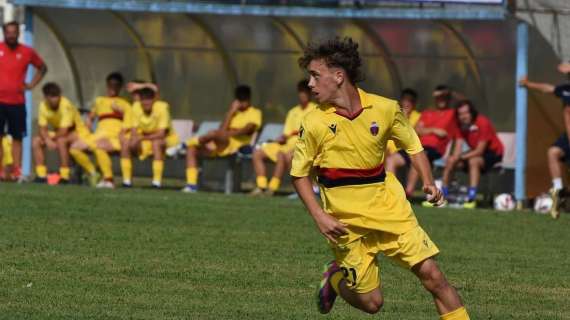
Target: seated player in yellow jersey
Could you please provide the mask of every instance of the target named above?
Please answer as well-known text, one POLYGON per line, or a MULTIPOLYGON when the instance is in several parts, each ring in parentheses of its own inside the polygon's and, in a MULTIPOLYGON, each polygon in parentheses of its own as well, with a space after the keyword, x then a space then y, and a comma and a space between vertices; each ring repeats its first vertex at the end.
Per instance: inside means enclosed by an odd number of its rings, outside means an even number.
POLYGON ((160 188, 162 183, 162 175, 164 167, 165 148, 174 146, 179 143, 178 138, 172 127, 169 106, 166 102, 157 100, 155 91, 149 88, 143 88, 137 93, 141 100, 133 104, 133 125, 129 139, 124 139, 121 149, 121 166, 123 177, 123 187, 132 187, 132 155, 135 154, 142 160, 151 155, 153 156, 152 170, 153 172, 152 187, 156 188, 160 188))
POLYGON ((42 90, 44 95, 44 99, 40 104, 38 118, 39 134, 33 137, 32 144, 33 153, 35 164, 36 177, 34 181, 38 183, 47 183, 47 168, 45 162, 45 153, 46 149, 55 151, 59 154, 60 167, 59 171, 60 177, 60 184, 65 184, 69 182, 70 178, 70 167, 69 146, 79 139, 87 137, 89 132, 82 120, 79 112, 75 106, 66 98, 62 96, 61 88, 56 83, 50 82, 43 86, 42 90))
MULTIPOLYGON (((407 88, 401 91, 399 102, 402 111, 411 125, 414 129, 420 118, 421 113, 416 110, 418 95, 416 91, 409 88, 407 88)), ((396 147, 394 141, 388 140, 387 151, 388 151, 385 163, 387 172, 396 173, 399 168, 410 165, 410 158, 406 152, 396 147)))
POLYGON ((307 80, 302 80, 297 85, 297 89, 299 104, 291 109, 288 113, 286 118, 282 135, 272 142, 266 142, 254 151, 252 160, 254 169, 256 174, 256 188, 249 194, 253 196, 264 195, 271 196, 279 189, 284 172, 289 168, 292 158, 292 153, 297 140, 299 127, 304 116, 315 108, 315 104, 310 99, 310 90, 307 80), (275 163, 275 167, 272 177, 268 184, 265 162, 268 159, 275 163))
POLYGON ((81 165, 88 175, 90 184, 96 183, 98 176, 96 168, 89 158, 86 152, 91 150, 94 154, 104 179, 95 185, 100 188, 114 188, 112 165, 111 159, 109 155, 110 152, 117 152, 121 150, 120 139, 121 133, 129 132, 131 127, 132 117, 130 104, 124 99, 119 96, 123 87, 124 81, 123 76, 119 73, 114 72, 107 76, 106 80, 107 90, 107 96, 97 97, 86 122, 88 128, 92 128, 93 121, 97 120, 97 127, 94 133, 87 139, 82 139, 71 146, 71 153, 76 162, 81 165))
POLYGON ((262 122, 262 115, 261 111, 251 105, 251 90, 249 86, 241 85, 235 89, 235 100, 231 103, 230 108, 221 124, 219 129, 211 131, 204 135, 199 137, 193 137, 187 141, 187 169, 186 171, 187 183, 182 192, 192 193, 197 191, 198 177, 197 159, 199 155, 214 157, 222 157, 231 155, 236 153, 243 147, 251 144, 253 135, 259 130, 262 122))
POLYGON ((384 300, 381 288, 377 255, 381 253, 413 272, 432 296, 441 319, 470 319, 456 290, 449 284, 433 258, 439 251, 419 224, 405 195, 404 189, 392 173, 385 172, 383 165, 387 141, 391 139, 410 155, 411 162, 421 175, 424 183, 423 189, 432 203, 441 204, 443 200, 442 192, 434 185, 429 163, 417 135, 401 111, 398 102, 360 90, 355 84, 362 79, 360 68, 362 63, 358 50, 358 44, 349 38, 336 38, 320 43, 311 43, 304 50, 304 55, 299 60, 300 66, 309 72, 312 92, 319 104, 318 108, 306 115, 302 123, 291 169, 295 188, 323 236, 327 239, 335 257, 325 268, 317 293, 319 312, 330 313, 337 295, 354 307, 371 314, 379 312, 384 300), (314 196, 309 174, 316 169, 321 190, 322 207, 314 196))

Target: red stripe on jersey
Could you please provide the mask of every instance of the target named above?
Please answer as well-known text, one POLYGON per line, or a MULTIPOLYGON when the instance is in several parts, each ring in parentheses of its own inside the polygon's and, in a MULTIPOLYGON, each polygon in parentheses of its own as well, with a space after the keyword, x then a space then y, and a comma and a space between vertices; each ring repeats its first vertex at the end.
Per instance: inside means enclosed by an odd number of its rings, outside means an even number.
POLYGON ((102 114, 98 116, 98 118, 101 122, 101 120, 110 119, 115 119, 122 120, 123 118, 123 114, 119 112, 114 112, 112 113, 102 114))
POLYGON ((329 168, 321 168, 318 170, 318 174, 328 179, 333 179, 333 180, 337 179, 350 178, 364 178, 378 176, 384 172, 384 165, 382 164, 376 168, 366 169, 351 169, 329 168))

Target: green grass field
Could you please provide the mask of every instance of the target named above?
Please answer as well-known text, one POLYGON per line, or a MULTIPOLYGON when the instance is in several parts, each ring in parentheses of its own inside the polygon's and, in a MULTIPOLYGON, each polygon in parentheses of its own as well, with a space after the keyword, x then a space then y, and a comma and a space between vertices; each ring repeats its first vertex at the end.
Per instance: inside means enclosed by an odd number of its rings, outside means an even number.
MULTIPOLYGON (((53 187, 30 185, 0 184, 0 319, 321 319, 315 308, 313 294, 322 264, 332 258, 324 240, 298 202, 284 199, 250 199, 242 195, 230 196, 207 194, 187 195, 172 191, 130 190, 101 191, 80 187, 53 187)), ((490 211, 465 211, 417 208, 417 214, 424 228, 443 251, 438 261, 464 299, 473 319, 570 319, 570 216, 564 215, 559 221, 529 213, 497 213, 490 211)), ((438 319, 430 298, 411 273, 380 257, 386 308, 376 317, 382 319, 438 319)), ((339 300, 328 319, 370 319, 339 300)))

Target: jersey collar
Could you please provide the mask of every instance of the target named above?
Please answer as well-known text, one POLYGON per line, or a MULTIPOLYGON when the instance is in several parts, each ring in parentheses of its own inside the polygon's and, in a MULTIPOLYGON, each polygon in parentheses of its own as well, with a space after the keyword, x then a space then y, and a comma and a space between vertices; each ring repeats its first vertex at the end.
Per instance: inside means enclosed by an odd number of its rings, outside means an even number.
MULTIPOLYGON (((365 91, 359 88, 357 88, 359 95, 362 108, 363 109, 367 109, 372 107, 372 103, 369 102, 368 95, 365 91)), ((330 104, 326 104, 322 107, 324 107, 324 112, 327 114, 331 114, 336 112, 336 108, 334 105, 330 104)), ((356 114, 359 114, 362 112, 362 109, 361 111, 356 114)))

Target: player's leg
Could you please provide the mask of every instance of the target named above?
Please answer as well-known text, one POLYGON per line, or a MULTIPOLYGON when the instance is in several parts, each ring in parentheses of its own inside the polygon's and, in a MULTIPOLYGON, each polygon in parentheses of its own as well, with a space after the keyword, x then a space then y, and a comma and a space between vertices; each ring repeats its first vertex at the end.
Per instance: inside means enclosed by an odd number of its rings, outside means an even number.
POLYGON ((412 196, 415 189, 419 180, 419 175, 417 171, 412 167, 410 167, 410 169, 408 173, 407 181, 406 185, 405 192, 408 198, 412 196))
POLYGON ((445 165, 442 176, 442 192, 445 198, 446 197, 447 197, 449 193, 449 184, 453 177, 454 172, 457 167, 461 167, 463 163, 464 162, 459 159, 448 158, 445 165))
POLYGON ((164 168, 164 155, 166 143, 164 139, 155 139, 151 141, 152 145, 153 160, 152 167, 153 176, 152 183, 152 187, 156 188, 160 188, 162 184, 162 180, 164 168))
POLYGON ((463 320, 470 319, 455 288, 451 286, 437 265, 434 259, 429 258, 411 267, 412 271, 419 279, 426 290, 432 294, 436 307, 440 315, 442 320, 463 320))
POLYGON ((481 173, 485 166, 485 161, 483 157, 479 156, 480 157, 473 157, 468 160, 467 163, 469 173, 469 177, 468 200, 463 206, 470 209, 476 207, 476 202, 475 202, 477 194, 478 186, 480 181, 481 173))
POLYGON ((191 145, 189 144, 187 149, 186 158, 186 185, 182 191, 188 193, 193 193, 197 192, 198 188, 198 160, 199 146, 195 145, 191 145))
POLYGON ((130 139, 121 134, 120 143, 121 143, 120 158, 120 164, 122 176, 122 187, 132 187, 132 170, 131 143, 130 139))
POLYGON ((97 171, 95 166, 87 153, 87 151, 89 148, 88 144, 85 140, 89 139, 82 137, 71 143, 70 150, 70 155, 78 165, 82 167, 85 172, 90 186, 94 187, 98 183, 99 175, 97 171))
POLYGON ((335 256, 335 260, 325 266, 322 280, 318 288, 318 308, 321 313, 328 313, 332 308, 338 294, 350 305, 363 311, 372 314, 379 312, 383 304, 383 297, 380 288, 380 284, 379 267, 376 258, 378 250, 376 246, 378 239, 372 232, 365 237, 361 237, 349 243, 341 243, 332 245, 332 249, 335 256))
POLYGON ((385 164, 386 171, 389 172, 396 174, 397 170, 402 167, 406 165, 406 162, 404 158, 400 153, 396 152, 391 154, 387 157, 385 164))
POLYGON ((44 139, 39 135, 33 137, 32 142, 32 150, 34 159, 35 167, 36 178, 35 178, 34 182, 41 183, 47 183, 47 168, 45 165, 45 146, 44 139))
POLYGON ((288 155, 281 151, 278 152, 276 161, 273 175, 269 183, 268 188, 267 194, 272 195, 279 189, 281 184, 281 180, 285 172, 288 167, 288 155))
POLYGON ((59 170, 61 179, 59 184, 64 184, 69 183, 70 179, 70 160, 69 147, 72 142, 76 140, 76 132, 71 132, 66 135, 57 139, 56 141, 57 147, 60 163, 60 168, 59 170))
POLYGON ((555 143, 555 144, 548 149, 547 153, 549 169, 552 181, 552 187, 549 192, 553 202, 550 213, 553 218, 556 219, 560 216, 560 194, 564 187, 563 184, 562 171, 563 162, 570 153, 568 150, 570 148, 568 144, 568 138, 566 134, 563 134, 555 143))
POLYGON ((112 161, 109 153, 117 150, 109 138, 101 138, 96 141, 96 146, 94 152, 98 165, 104 179, 96 187, 103 188, 114 188, 114 183, 112 165, 112 161))
POLYGON ((267 158, 266 152, 263 148, 259 148, 254 151, 252 158, 252 162, 256 176, 256 188, 249 194, 255 196, 263 194, 267 190, 268 184, 265 161, 267 158))
POLYGON ((12 156, 13 160, 12 173, 12 179, 20 179, 21 175, 22 147, 22 140, 26 134, 26 111, 25 106, 21 106, 13 107, 9 107, 6 109, 8 116, 7 122, 8 126, 8 132, 12 138, 12 156))

